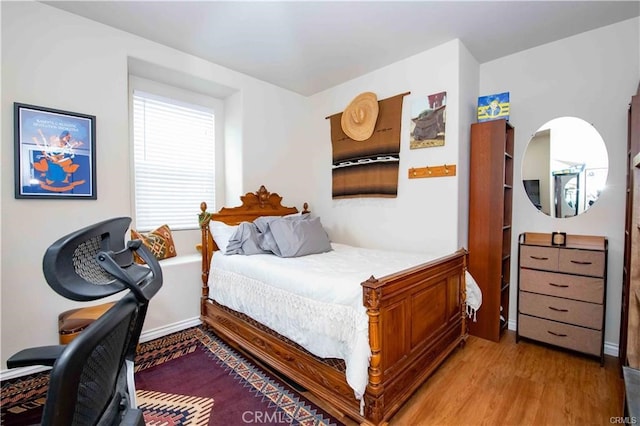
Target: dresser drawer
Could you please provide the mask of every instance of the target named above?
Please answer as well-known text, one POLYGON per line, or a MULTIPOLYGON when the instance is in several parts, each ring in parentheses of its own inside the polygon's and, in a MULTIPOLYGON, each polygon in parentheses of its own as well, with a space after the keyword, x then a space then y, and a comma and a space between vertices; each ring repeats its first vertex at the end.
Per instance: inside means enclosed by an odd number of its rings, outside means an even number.
POLYGON ((595 251, 568 249, 561 249, 559 253, 559 271, 574 274, 589 275, 591 276, 604 277, 605 263, 605 253, 601 251, 595 251))
POLYGON ((558 271, 558 248, 522 245, 520 248, 520 267, 541 269, 551 271, 558 271))
POLYGON ((521 291, 519 297, 519 312, 525 314, 594 329, 601 330, 603 317, 603 305, 549 296, 521 291))
POLYGON ((564 274, 526 269, 520 269, 520 290, 530 292, 543 294, 595 303, 603 303, 604 289, 604 279, 600 278, 568 275, 564 274))
POLYGON ((590 354, 600 356, 602 345, 602 333, 599 331, 533 317, 526 315, 518 314, 518 332, 520 336, 590 354))

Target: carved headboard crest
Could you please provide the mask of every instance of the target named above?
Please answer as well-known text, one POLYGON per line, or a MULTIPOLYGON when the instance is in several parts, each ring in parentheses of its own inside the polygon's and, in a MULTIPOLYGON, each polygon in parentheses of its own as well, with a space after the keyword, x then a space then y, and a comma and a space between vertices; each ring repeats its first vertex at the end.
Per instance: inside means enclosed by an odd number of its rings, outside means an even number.
POLYGON ((254 193, 248 193, 245 195, 240 197, 243 205, 244 206, 249 209, 256 208, 264 209, 266 207, 277 208, 281 205, 282 197, 275 193, 271 193, 266 189, 264 185, 261 185, 258 191, 254 193))
MULTIPOLYGON (((258 217, 263 216, 281 216, 300 212, 297 208, 282 206, 281 202, 283 198, 276 193, 271 193, 262 185, 258 191, 240 196, 243 205, 232 207, 222 207, 217 213, 211 213, 207 212, 207 206, 205 202, 201 202, 199 219, 200 227, 204 230, 208 228, 208 224, 210 220, 221 221, 230 225, 236 225, 244 221, 252 221, 258 217)), ((303 213, 309 213, 308 204, 305 202, 303 206, 303 213)))

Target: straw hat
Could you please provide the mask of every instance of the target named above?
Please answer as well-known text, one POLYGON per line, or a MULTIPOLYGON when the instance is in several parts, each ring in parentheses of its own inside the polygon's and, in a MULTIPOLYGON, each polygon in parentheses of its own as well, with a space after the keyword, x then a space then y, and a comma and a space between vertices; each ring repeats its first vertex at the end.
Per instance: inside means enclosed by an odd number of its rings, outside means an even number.
POLYGON ((355 97, 344 110, 341 119, 341 127, 345 134, 352 139, 358 141, 363 141, 371 137, 374 130, 379 110, 377 98, 375 94, 371 92, 364 92, 355 97))

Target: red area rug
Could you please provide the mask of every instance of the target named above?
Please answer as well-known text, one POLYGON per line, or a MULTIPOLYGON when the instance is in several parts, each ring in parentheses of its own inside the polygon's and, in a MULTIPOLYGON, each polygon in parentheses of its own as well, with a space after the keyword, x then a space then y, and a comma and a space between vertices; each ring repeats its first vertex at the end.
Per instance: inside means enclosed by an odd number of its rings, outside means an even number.
MULTIPOLYGON (((138 405, 143 411, 146 425, 278 425, 287 424, 313 426, 343 424, 313 404, 280 379, 259 368, 230 348, 211 332, 201 327, 196 327, 141 344, 137 358, 135 375, 138 405)), ((46 395, 48 376, 46 372, 2 382, 1 423, 5 425, 24 425, 38 423, 46 395)))

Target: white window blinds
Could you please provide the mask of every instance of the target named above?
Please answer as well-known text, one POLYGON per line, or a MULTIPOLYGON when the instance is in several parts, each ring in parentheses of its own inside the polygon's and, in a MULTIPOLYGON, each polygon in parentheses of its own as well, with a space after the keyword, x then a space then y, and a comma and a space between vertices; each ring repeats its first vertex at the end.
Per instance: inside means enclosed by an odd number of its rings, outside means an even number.
POLYGON ((215 123, 213 111, 207 108, 188 104, 134 90, 133 99, 134 174, 135 186, 135 222, 137 230, 146 231, 167 223, 172 230, 185 229, 198 229, 199 204, 205 200, 209 206, 215 206, 214 194, 215 190, 214 166, 215 162, 215 123))

